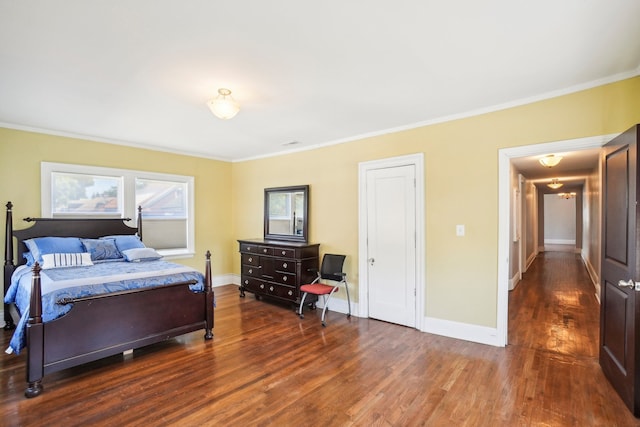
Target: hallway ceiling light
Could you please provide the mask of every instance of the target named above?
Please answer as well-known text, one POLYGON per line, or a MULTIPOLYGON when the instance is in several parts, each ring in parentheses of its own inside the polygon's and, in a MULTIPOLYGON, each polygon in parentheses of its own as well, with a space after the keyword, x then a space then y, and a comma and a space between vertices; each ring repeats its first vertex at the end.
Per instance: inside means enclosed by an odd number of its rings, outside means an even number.
POLYGON ((230 89, 220 88, 218 91, 218 96, 208 101, 207 105, 213 114, 219 118, 225 120, 233 118, 238 112, 240 108, 237 102, 232 98, 230 89))
POLYGON ((563 186, 563 183, 560 183, 558 178, 553 178, 551 182, 548 184, 546 185, 550 188, 555 190, 558 189, 563 186))
POLYGON ((559 164, 563 157, 561 156, 557 156, 553 154, 551 154, 539 159, 540 164, 545 167, 550 168, 555 166, 559 164))
POLYGON ((576 195, 576 193, 575 192, 571 192, 569 193, 558 193, 558 196, 563 198, 566 199, 574 198, 576 195))

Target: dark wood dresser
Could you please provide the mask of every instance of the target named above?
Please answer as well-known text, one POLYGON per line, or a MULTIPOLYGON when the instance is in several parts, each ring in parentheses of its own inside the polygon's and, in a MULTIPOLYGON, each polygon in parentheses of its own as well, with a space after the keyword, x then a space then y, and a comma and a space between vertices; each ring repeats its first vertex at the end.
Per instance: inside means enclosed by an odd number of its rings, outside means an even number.
POLYGON ((245 297, 245 291, 254 293, 257 298, 268 297, 298 305, 301 297, 300 286, 307 283, 311 283, 317 276, 315 272, 309 269, 317 271, 319 267, 319 244, 258 239, 250 239, 246 240, 238 240, 241 257, 241 277, 240 296, 245 297))

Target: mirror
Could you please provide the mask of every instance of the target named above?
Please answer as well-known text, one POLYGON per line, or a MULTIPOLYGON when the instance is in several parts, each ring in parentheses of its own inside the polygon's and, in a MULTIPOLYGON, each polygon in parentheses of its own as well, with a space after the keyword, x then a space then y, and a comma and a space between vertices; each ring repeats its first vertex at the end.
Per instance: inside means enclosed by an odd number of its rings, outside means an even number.
POLYGON ((309 185, 297 186, 271 188, 264 189, 264 236, 265 240, 282 240, 307 242, 308 224, 309 185))

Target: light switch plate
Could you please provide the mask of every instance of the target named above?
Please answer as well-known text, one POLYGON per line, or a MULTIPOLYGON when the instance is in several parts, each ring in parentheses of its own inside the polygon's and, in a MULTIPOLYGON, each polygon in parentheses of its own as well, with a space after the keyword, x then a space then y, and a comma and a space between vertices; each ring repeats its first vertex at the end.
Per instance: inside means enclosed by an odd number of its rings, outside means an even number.
POLYGON ((463 225, 456 225, 456 236, 461 237, 465 235, 465 226, 463 225))

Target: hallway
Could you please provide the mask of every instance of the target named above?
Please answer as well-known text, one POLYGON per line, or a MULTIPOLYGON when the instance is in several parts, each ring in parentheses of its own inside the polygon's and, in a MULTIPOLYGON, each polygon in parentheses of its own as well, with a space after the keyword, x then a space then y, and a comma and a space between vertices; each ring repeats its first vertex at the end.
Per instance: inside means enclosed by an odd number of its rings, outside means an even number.
POLYGON ((537 350, 544 350, 569 356, 598 358, 599 336, 599 313, 600 307, 596 299, 594 287, 579 254, 560 250, 540 253, 527 272, 523 275, 523 279, 509 295, 509 344, 537 350))

